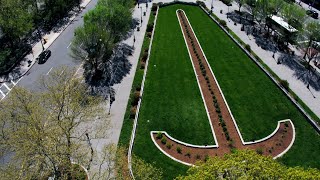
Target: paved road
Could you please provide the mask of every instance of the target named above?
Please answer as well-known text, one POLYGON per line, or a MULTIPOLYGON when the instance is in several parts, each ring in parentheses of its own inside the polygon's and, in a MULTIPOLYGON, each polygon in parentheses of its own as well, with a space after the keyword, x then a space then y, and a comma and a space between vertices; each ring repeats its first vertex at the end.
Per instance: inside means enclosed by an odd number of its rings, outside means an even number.
POLYGON ((63 65, 71 67, 77 67, 82 63, 79 61, 75 61, 69 56, 70 50, 70 44, 72 39, 74 35, 74 30, 79 26, 83 25, 83 15, 89 10, 94 8, 98 0, 92 0, 87 6, 71 23, 60 35, 52 44, 48 49, 53 53, 46 63, 40 65, 36 63, 30 70, 20 81, 18 85, 19 86, 25 87, 35 91, 39 90, 37 84, 38 80, 41 75, 47 75, 49 71, 51 71, 63 65))

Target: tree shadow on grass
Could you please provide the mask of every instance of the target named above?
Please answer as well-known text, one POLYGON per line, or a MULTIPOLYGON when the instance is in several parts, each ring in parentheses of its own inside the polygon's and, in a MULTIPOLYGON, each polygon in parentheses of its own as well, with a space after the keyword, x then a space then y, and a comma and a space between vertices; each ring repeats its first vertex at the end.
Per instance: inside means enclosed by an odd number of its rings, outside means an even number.
POLYGON ((293 76, 297 78, 297 79, 301 81, 307 86, 309 85, 310 86, 317 91, 319 91, 320 89, 320 74, 312 67, 309 68, 311 69, 308 69, 303 65, 300 63, 301 59, 297 56, 295 55, 291 55, 283 53, 282 53, 278 59, 281 63, 285 65, 294 71, 294 75, 293 76))

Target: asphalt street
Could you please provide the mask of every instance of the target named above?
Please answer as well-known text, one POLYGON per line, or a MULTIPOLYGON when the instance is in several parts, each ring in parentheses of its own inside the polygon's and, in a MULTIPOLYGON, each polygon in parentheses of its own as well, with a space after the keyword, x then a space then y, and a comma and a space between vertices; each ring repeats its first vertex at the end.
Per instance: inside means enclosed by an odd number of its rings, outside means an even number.
POLYGON ((81 62, 79 61, 75 61, 70 55, 70 44, 74 35, 74 30, 79 26, 83 25, 83 15, 88 11, 94 8, 98 0, 92 0, 70 24, 60 35, 52 44, 48 49, 51 50, 51 56, 46 63, 42 64, 34 64, 27 74, 20 80, 18 86, 24 87, 29 89, 33 91, 39 91, 38 81, 41 76, 45 76, 55 69, 59 68, 61 66, 65 66, 72 67, 76 68, 80 66, 81 62))

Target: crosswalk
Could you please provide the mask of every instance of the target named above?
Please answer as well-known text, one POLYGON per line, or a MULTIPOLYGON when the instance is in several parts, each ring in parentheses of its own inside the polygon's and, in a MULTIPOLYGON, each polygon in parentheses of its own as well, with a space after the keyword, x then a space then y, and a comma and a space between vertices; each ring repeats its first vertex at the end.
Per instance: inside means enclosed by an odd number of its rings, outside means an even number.
POLYGON ((19 78, 19 79, 14 81, 12 80, 9 82, 0 83, 0 101, 4 99, 10 92, 13 88, 13 87, 17 85, 17 83, 23 78, 19 78))

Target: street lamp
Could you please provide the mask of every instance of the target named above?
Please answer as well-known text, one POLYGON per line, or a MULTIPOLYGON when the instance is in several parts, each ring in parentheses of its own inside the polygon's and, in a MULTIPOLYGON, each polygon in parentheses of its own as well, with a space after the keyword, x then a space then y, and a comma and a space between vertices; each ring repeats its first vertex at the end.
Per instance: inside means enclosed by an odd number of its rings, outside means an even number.
POLYGON ((212 0, 211 5, 211 12, 213 9, 213 0, 212 0))
POLYGON ((34 1, 35 4, 34 4, 36 11, 37 16, 36 19, 35 23, 36 21, 36 26, 37 34, 40 40, 42 47, 42 51, 44 51, 44 49, 45 49, 42 41, 42 37, 40 32, 39 29, 38 19, 39 11, 37 1, 34 1))
POLYGON ((230 23, 229 16, 229 9, 230 5, 228 3, 227 8, 228 6, 227 18, 230 23))
POLYGON ((42 37, 40 32, 37 26, 37 33, 39 37, 42 47, 42 51, 46 50, 45 49, 42 41, 42 37))

